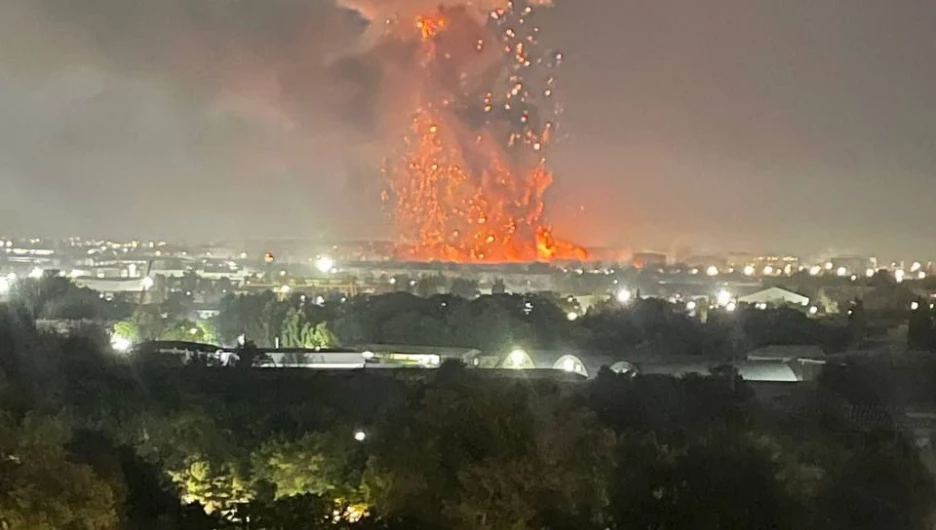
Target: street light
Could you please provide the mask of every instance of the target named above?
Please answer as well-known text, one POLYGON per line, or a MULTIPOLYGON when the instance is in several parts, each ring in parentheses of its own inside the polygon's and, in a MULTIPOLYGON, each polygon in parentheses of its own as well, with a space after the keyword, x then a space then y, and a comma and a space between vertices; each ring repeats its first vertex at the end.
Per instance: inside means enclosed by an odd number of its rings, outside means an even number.
POLYGON ((354 439, 358 442, 363 442, 367 439, 367 434, 362 430, 358 430, 354 432, 354 439))
POLYGON ((631 291, 626 288, 621 288, 617 293, 616 297, 618 301, 622 304, 626 304, 632 299, 632 295, 631 291))
POLYGON ((114 335, 111 341, 111 345, 114 350, 118 352, 124 353, 130 348, 132 344, 130 340, 122 336, 118 335, 114 335))
POLYGON ((315 260, 315 265, 318 270, 324 274, 326 274, 332 271, 335 265, 335 261, 331 258, 327 256, 321 256, 315 260))
POLYGON ((732 299, 732 295, 727 290, 721 289, 716 295, 716 301, 719 306, 726 306, 730 303, 732 299))
POLYGON ((567 320, 570 321, 576 321, 579 316, 576 312, 572 311, 571 311, 567 313, 567 320))
POLYGON ((519 369, 523 367, 527 354, 524 350, 518 348, 511 351, 508 357, 508 361, 511 368, 519 369))

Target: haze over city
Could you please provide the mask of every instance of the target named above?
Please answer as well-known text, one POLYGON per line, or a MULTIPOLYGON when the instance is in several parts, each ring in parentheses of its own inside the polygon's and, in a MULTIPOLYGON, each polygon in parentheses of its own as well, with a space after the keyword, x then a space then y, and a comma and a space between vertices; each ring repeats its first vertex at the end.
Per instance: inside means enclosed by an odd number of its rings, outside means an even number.
POLYGON ((931 244, 936 196, 931 190, 936 159, 936 1, 900 0, 0 0, 0 530, 739 530, 762 529, 936 530, 936 252, 931 244))
MULTIPOLYGON (((538 14, 545 43, 566 55, 558 76, 561 136, 550 154, 555 181, 547 193, 546 214, 557 234, 581 244, 669 250, 681 246, 707 250, 750 249, 807 253, 829 250, 902 256, 925 249, 935 204, 927 190, 934 162, 936 70, 931 30, 936 24, 936 7, 925 1, 774 2, 729 0, 715 4, 560 0, 538 14)), ((115 237, 237 238, 286 236, 363 239, 392 237, 381 198, 380 162, 395 131, 377 111, 389 91, 374 71, 343 59, 359 51, 367 22, 355 12, 324 0, 248 2, 86 0, 82 2, 9 0, 0 5, 0 221, 11 232, 45 235, 96 234, 115 237)))

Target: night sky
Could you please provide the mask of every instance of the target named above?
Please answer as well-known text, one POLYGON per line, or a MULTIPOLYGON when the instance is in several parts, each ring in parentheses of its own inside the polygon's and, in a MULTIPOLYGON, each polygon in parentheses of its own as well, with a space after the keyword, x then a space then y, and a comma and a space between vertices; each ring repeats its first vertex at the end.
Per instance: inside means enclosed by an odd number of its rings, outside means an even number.
MULTIPOLYGON (((559 0, 552 10, 542 13, 543 41, 551 41, 566 54, 559 86, 566 111, 561 123, 564 140, 551 157, 558 176, 547 207, 559 233, 584 243, 658 249, 864 252, 887 256, 935 257, 930 243, 936 212, 936 4, 930 0, 746 0, 690 1, 559 0)), ((387 134, 371 111, 380 96, 371 72, 343 64, 341 59, 361 43, 362 19, 323 0, 5 0, 0 3, 0 232, 221 239, 248 236, 373 237, 386 233, 379 207, 380 180, 375 168, 387 134)))

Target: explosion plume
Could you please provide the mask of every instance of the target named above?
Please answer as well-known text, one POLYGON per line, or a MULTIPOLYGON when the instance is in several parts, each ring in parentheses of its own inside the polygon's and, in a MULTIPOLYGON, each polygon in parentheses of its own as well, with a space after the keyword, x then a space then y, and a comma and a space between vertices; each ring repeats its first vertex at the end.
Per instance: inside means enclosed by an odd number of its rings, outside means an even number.
POLYGON ((414 90, 408 128, 397 151, 388 158, 383 167, 387 185, 383 198, 390 206, 399 236, 398 251, 401 257, 418 260, 468 261, 541 261, 559 259, 584 259, 582 248, 556 239, 544 218, 544 196, 553 179, 545 156, 553 139, 560 107, 554 103, 555 72, 563 54, 543 48, 539 42, 540 29, 535 20, 536 10, 546 2, 531 0, 463 0, 439 4, 420 2, 355 3, 352 7, 371 19, 372 27, 381 26, 379 34, 370 33, 375 46, 410 47, 415 67, 408 70, 414 90))

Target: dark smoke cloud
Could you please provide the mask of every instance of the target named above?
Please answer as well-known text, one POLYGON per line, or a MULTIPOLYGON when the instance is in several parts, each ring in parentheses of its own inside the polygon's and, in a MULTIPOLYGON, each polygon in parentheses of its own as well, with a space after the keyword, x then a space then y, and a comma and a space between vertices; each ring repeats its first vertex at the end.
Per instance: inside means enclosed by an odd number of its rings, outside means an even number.
POLYGON ((0 224, 12 232, 79 233, 156 236, 231 237, 254 235, 313 236, 326 232, 357 235, 380 223, 376 174, 363 178, 377 136, 374 110, 380 71, 363 62, 345 58, 368 24, 358 15, 324 0, 80 0, 6 0, 0 3, 0 202, 0 224), (336 216, 351 209, 359 211, 356 225, 336 216))

